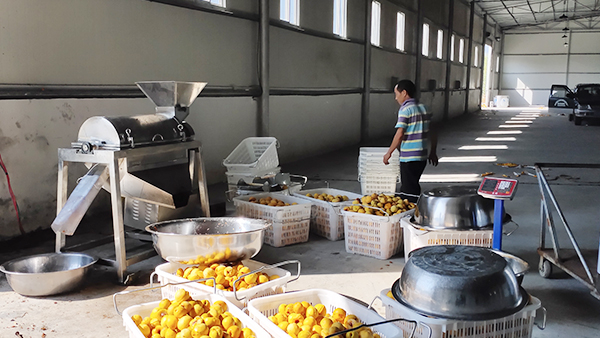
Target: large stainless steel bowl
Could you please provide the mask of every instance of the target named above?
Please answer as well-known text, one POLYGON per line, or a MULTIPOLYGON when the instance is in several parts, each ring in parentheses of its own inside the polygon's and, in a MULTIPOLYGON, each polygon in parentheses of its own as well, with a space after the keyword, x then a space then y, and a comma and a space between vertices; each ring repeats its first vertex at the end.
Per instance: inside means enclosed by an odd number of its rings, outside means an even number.
POLYGON ((93 257, 85 254, 77 253, 49 253, 20 258, 9 261, 0 266, 0 271, 5 273, 8 283, 14 291, 22 295, 29 296, 47 296, 62 293, 76 289, 83 280, 86 273, 97 260, 93 257))
POLYGON ((483 197, 477 194, 478 186, 449 186, 431 189, 422 193, 417 203, 417 210, 414 217, 415 223, 421 226, 436 229, 477 229, 492 225, 494 221, 494 201, 483 197))
POLYGON ((431 316, 444 318, 466 320, 485 320, 505 317, 521 310, 528 303, 528 296, 518 283, 514 274, 504 258, 485 248, 466 246, 429 246, 416 250, 406 263, 404 267, 400 278, 393 284, 392 291, 395 299, 404 305, 420 313, 431 316))
POLYGON ((264 230, 272 224, 265 220, 235 217, 224 217, 222 218, 194 218, 166 221, 153 224, 146 227, 146 231, 151 233, 156 251, 167 261, 179 263, 197 259, 199 256, 212 257, 213 261, 225 262, 251 258, 258 253, 262 246, 264 235, 264 230))
POLYGON ((511 254, 507 253, 503 251, 495 250, 491 251, 503 257, 507 262, 509 266, 514 273, 520 286, 524 278, 525 273, 529 270, 529 265, 527 262, 520 258, 511 254))

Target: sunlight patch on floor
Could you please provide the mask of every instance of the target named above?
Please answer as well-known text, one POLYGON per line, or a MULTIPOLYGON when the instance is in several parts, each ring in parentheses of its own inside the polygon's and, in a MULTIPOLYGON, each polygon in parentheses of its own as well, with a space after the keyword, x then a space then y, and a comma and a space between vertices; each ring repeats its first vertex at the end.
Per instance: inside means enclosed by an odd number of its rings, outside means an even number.
POLYGON ((479 137, 474 140, 478 141, 516 141, 516 138, 514 137, 479 137))
POLYGON ((501 150, 508 149, 508 145, 466 145, 459 147, 458 150, 501 150))
POLYGON ((451 157, 443 157, 439 159, 439 162, 457 163, 460 162, 493 162, 497 161, 497 157, 495 156, 455 156, 451 157))

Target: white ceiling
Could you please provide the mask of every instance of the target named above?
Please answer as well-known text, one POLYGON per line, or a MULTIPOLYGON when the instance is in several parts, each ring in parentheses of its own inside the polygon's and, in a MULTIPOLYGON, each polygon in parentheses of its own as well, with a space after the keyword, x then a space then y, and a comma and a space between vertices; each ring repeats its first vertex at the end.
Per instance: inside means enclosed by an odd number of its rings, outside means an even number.
POLYGON ((485 13, 501 26, 503 30, 518 29, 533 27, 541 29, 560 29, 566 27, 570 29, 600 29, 600 0, 473 0, 481 9, 485 13))

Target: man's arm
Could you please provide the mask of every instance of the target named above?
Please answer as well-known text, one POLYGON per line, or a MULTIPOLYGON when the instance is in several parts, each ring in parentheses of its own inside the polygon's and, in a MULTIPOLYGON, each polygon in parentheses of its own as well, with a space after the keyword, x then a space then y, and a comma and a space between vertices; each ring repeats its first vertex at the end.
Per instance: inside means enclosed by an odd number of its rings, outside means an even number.
POLYGON ((402 128, 397 128, 397 130, 395 134, 391 144, 387 152, 384 156, 383 159, 383 164, 388 165, 393 152, 397 149, 398 149, 402 141, 404 134, 404 129, 402 128))

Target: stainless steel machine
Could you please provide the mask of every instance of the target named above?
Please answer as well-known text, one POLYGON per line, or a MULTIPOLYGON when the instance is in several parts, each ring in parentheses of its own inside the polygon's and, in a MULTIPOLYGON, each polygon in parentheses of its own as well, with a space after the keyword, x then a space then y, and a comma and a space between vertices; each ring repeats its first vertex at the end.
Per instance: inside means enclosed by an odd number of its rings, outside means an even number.
POLYGON ((164 220, 186 217, 210 216, 208 197, 200 142, 195 140, 193 128, 183 120, 189 115, 189 107, 207 83, 191 82, 159 81, 155 82, 137 82, 138 87, 156 104, 156 113, 147 115, 110 117, 97 116, 87 119, 80 127, 77 142, 73 142, 71 148, 58 148, 57 216, 52 225, 56 235, 55 252, 66 250, 66 235, 73 235, 83 216, 101 188, 110 191, 115 252, 115 260, 102 258, 98 261, 117 267, 119 282, 127 283, 126 268, 157 253, 152 248, 127 257, 125 242, 126 233, 125 226, 142 230, 149 224, 164 220), (68 170, 70 163, 84 163, 90 170, 82 177, 68 199, 68 170))

